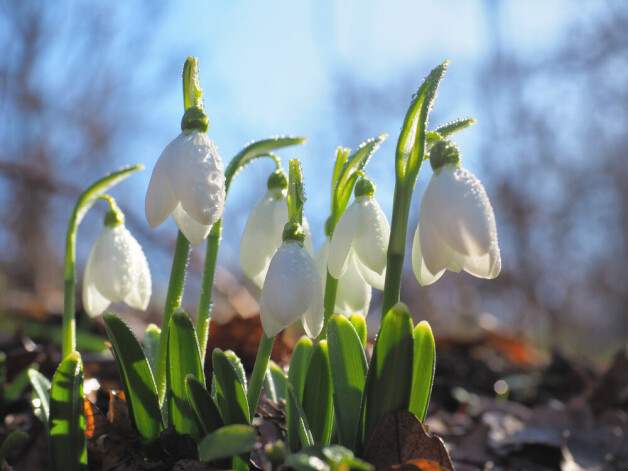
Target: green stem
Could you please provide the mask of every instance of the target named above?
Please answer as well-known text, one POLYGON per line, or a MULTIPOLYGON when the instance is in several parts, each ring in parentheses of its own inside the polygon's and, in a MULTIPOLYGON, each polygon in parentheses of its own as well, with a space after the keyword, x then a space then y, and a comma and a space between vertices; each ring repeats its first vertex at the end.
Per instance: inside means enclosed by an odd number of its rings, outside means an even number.
POLYGON ((207 248, 198 307, 196 330, 200 347, 200 355, 202 364, 204 364, 206 353, 212 305, 212 293, 214 282, 218 251, 221 238, 222 226, 222 218, 213 225, 208 237, 207 248))
POLYGON ((262 332, 259 348, 247 391, 247 399, 249 407, 250 419, 252 421, 256 411, 260 395, 263 382, 268 366, 275 338, 276 337, 269 338, 262 332))
POLYGON ((403 269, 403 263, 405 252, 407 228, 411 201, 416 175, 410 178, 404 179, 398 178, 395 185, 390 236, 387 254, 387 270, 382 305, 382 318, 400 299, 401 281, 403 269))
POLYGON ((171 272, 164 311, 156 364, 155 379, 161 403, 164 397, 166 384, 166 359, 169 324, 171 317, 175 310, 181 306, 190 250, 190 243, 180 230, 177 237, 171 272))
POLYGON ((327 271, 326 283, 325 287, 324 300, 324 323, 323 328, 321 332, 317 338, 317 342, 326 338, 327 326, 328 322, 330 318, 334 313, 335 303, 337 292, 338 284, 338 280, 334 278, 327 271))
POLYGON ((76 327, 74 312, 75 314, 75 288, 76 284, 75 265, 75 256, 76 234, 78 226, 77 215, 77 207, 75 207, 69 220, 66 236, 64 263, 64 309, 62 323, 63 340, 62 343, 62 357, 65 358, 76 349, 76 327))

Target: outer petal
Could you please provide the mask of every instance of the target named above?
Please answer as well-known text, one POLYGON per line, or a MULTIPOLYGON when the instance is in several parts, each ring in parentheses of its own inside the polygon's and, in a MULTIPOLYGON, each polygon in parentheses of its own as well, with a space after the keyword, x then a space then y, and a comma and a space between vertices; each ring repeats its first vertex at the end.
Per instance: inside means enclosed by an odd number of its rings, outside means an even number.
POLYGON ((131 290, 124 300, 130 306, 144 311, 148 306, 152 292, 152 287, 151 276, 148 263, 140 245, 129 233, 131 239, 129 243, 133 256, 132 274, 133 282, 133 286, 131 290))
POLYGON ((148 188, 145 200, 145 212, 148 223, 153 229, 163 223, 172 212, 177 204, 177 200, 173 192, 170 180, 170 175, 172 171, 171 160, 168 154, 170 145, 164 151, 158 160, 154 168, 148 188))
POLYGON ((302 320, 302 324, 306 333, 309 337, 314 338, 321 332, 324 322, 323 294, 322 289, 320 276, 312 258, 308 256, 308 261, 304 262, 305 267, 308 271, 308 280, 309 288, 312 292, 312 301, 309 307, 304 314, 302 320))
MULTIPOLYGON (((309 224, 306 218, 304 216, 303 220, 303 224, 302 224, 305 234, 304 247, 312 257, 313 254, 313 246, 311 238, 311 232, 309 224)), ((287 223, 287 218, 286 221, 287 223)))
POLYGON ((343 275, 347 268, 349 260, 349 255, 351 247, 356 231, 359 215, 359 206, 354 201, 345 211, 340 218, 336 226, 331 241, 328 262, 328 268, 329 272, 334 278, 338 279, 343 275))
POLYGON ((357 198, 355 203, 359 208, 359 216, 355 233, 353 244, 356 254, 362 263, 371 270, 379 274, 383 273, 387 262, 387 250, 390 234, 390 227, 385 215, 374 198, 365 196, 357 198))
POLYGON ((445 268, 436 273, 432 273, 425 264, 423 258, 420 241, 419 226, 417 225, 413 241, 412 252, 412 264, 414 273, 418 281, 423 287, 431 284, 438 280, 444 274, 445 268))
POLYGON ((376 289, 380 290, 384 290, 386 274, 386 269, 381 273, 376 272, 372 270, 361 262, 361 261, 358 257, 354 256, 354 260, 361 276, 369 285, 376 289))
POLYGON ((106 297, 102 296, 94 284, 92 275, 93 267, 93 259, 94 249, 91 250, 85 269, 85 273, 83 281, 83 305, 85 310, 89 316, 94 317, 102 313, 110 305, 110 301, 106 297))
POLYGON ((470 256, 463 257, 463 261, 462 268, 470 274, 480 278, 493 279, 498 275, 501 269, 501 260, 498 245, 494 244, 492 249, 490 252, 483 255, 474 257, 470 256))
POLYGON ((200 244, 207 236, 211 229, 212 225, 204 225, 199 223, 186 213, 181 204, 177 204, 172 214, 179 228, 191 244, 196 245, 200 244))
POLYGON ((442 206, 441 217, 436 220, 436 230, 452 249, 464 255, 480 256, 487 253, 496 234, 496 227, 493 209, 482 184, 471 172, 459 166, 445 166, 439 173, 434 175, 430 183, 433 187, 434 194, 442 206))
POLYGON ((204 225, 213 225, 223 214, 225 202, 225 179, 223 165, 216 147, 206 134, 197 131, 187 132, 183 131, 171 145, 177 145, 173 152, 177 152, 176 164, 173 164, 174 170, 172 174, 172 188, 183 209, 198 223, 204 225))
POLYGON ((105 227, 93 247, 93 258, 90 268, 92 278, 95 286, 101 294, 112 302, 119 302, 124 300, 133 287, 133 255, 129 240, 134 240, 126 228, 122 224, 112 227, 105 227))
POLYGON ((351 254, 349 264, 345 273, 338 283, 335 306, 337 312, 347 316, 357 313, 365 317, 368 313, 371 299, 371 287, 363 278, 357 264, 355 255, 351 254))
POLYGON ((438 199, 430 198, 433 194, 426 191, 421 202, 418 226, 421 228, 419 235, 420 245, 422 257, 426 267, 430 273, 435 274, 447 268, 450 264, 454 256, 454 252, 445 242, 437 231, 439 219, 447 216, 442 214, 438 199))
POLYGON ((280 222, 284 214, 287 222, 287 205, 284 197, 277 199, 274 191, 269 191, 262 200, 255 205, 249 216, 242 239, 240 254, 242 268, 246 276, 251 278, 261 289, 272 257, 281 244, 281 231, 276 230, 279 224, 282 228, 286 221, 280 222))
MULTIPOLYGON (((273 257, 263 286, 260 303, 262 323, 268 325, 280 324, 284 327, 300 319, 310 307, 315 297, 314 287, 318 286, 320 291, 320 279, 314 267, 313 261, 305 249, 295 242, 289 241, 282 244, 273 257)), ((266 335, 272 335, 268 331, 266 335)))

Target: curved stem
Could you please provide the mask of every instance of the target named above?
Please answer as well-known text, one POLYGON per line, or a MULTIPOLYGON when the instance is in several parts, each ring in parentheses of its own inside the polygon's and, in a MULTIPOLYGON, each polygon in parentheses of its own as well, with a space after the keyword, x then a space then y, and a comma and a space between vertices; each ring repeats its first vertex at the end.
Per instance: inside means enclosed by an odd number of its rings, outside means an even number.
POLYGON ((180 230, 177 237, 171 272, 164 311, 157 357, 156 363, 155 380, 161 403, 164 397, 166 384, 166 362, 167 344, 170 320, 174 311, 181 306, 184 286, 187 269, 190 250, 190 243, 180 230))
POLYGON ((247 400, 249 407, 250 419, 253 419, 258 404, 264 377, 266 373, 272 350, 274 344, 275 336, 269 338, 262 331, 262 335, 252 374, 249 383, 247 394, 247 400))

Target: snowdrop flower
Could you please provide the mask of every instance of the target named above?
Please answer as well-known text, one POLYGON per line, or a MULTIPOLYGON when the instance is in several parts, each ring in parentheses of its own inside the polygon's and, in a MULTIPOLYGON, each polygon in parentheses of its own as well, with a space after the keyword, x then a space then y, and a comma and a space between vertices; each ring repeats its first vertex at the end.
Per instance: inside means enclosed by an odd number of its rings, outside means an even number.
POLYGON ((141 247, 137 241, 124 226, 124 217, 118 208, 110 209, 105 216, 105 227, 92 248, 87 261, 83 284, 83 302, 86 312, 93 317, 102 313, 110 304, 123 301, 132 307, 143 310, 147 308, 151 294, 151 277, 147 261, 141 247))
POLYGON ((323 295, 320 276, 312 258, 303 245, 305 235, 301 227, 295 223, 286 224, 283 236, 284 241, 272 258, 262 290, 260 304, 260 315, 263 328, 266 336, 271 337, 278 333, 287 326, 300 319, 308 336, 315 338, 320 332, 323 326, 324 319, 323 306, 323 295))
MULTIPOLYGON (((370 285, 365 281, 360 272, 353 251, 350 256, 346 271, 338 281, 334 312, 348 317, 353 314, 358 314, 364 317, 368 314, 371 298, 372 290, 370 285)), ((327 269, 330 245, 330 239, 326 238, 325 242, 317 252, 314 258, 315 263, 318 269, 322 282, 322 291, 325 292, 327 273, 327 269)))
POLYGON ((353 258, 360 273, 366 282, 377 289, 384 290, 385 272, 387 261, 387 249, 390 232, 390 227, 385 215, 376 201, 373 197, 375 188, 372 182, 367 179, 361 179, 355 186, 355 200, 345 211, 340 218, 335 228, 330 244, 328 266, 329 274, 339 280, 345 273, 349 266, 350 260, 353 258))
MULTIPOLYGON (((262 200, 257 203, 252 210, 247 221, 241 244, 240 256, 242 268, 246 276, 251 279, 256 286, 262 287, 272 258, 275 253, 282 243, 282 235, 285 225, 288 221, 288 206, 286 197, 287 177, 283 170, 277 170, 270 175, 267 185, 268 189, 262 200)), ((305 232, 304 245, 309 254, 312 254, 312 245, 309 227, 305 218, 302 225, 305 232)))
POLYGON ((483 186, 476 176, 460 166, 459 152, 454 143, 440 141, 432 148, 430 160, 434 173, 425 191, 420 206, 419 222, 414 238, 412 259, 414 272, 420 285, 429 285, 439 279, 446 269, 457 272, 462 269, 476 277, 491 279, 500 274, 501 262, 494 212, 483 186))
POLYGON ((225 179, 222 162, 215 145, 206 134, 208 120, 201 108, 193 106, 186 111, 182 124, 182 133, 167 146, 159 158, 153 171, 146 196, 145 209, 147 220, 153 229, 161 224, 172 214, 180 230, 192 244, 197 245, 207 237, 212 225, 222 217, 225 203, 225 179))

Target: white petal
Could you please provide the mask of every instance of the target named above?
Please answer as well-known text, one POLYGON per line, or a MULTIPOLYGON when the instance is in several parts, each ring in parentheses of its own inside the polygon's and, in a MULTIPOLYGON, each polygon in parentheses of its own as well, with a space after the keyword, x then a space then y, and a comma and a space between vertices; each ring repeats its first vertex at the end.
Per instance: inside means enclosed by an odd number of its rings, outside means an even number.
POLYGON ((177 204, 172 214, 180 230, 192 245, 198 245, 206 238, 210 231, 212 226, 200 224, 189 215, 185 211, 180 204, 177 204))
POLYGON ((172 212, 177 204, 176 198, 173 192, 170 180, 170 174, 172 170, 169 157, 167 153, 170 145, 164 151, 158 160, 154 168, 148 188, 145 200, 145 212, 148 223, 153 229, 163 223, 172 212))
POLYGON ((335 305, 335 312, 348 316, 356 313, 366 317, 369 309, 371 297, 371 287, 363 278, 358 268, 355 255, 351 255, 348 267, 344 275, 340 279, 338 283, 335 305))
POLYGON ((85 273, 83 281, 83 305, 85 310, 89 316, 94 317, 101 314, 110 304, 109 300, 100 294, 93 282, 92 276, 93 266, 93 256, 94 250, 92 249, 88 258, 85 270, 85 273))
POLYGON ((421 229, 419 235, 419 240, 423 261, 428 271, 434 275, 447 268, 450 264, 454 255, 453 251, 443 240, 434 228, 434 218, 430 216, 432 211, 430 205, 424 205, 422 200, 421 209, 419 216, 419 226, 421 229))
POLYGON ((273 257, 263 286, 260 303, 262 322, 267 318, 267 325, 272 324, 271 319, 284 327, 300 319, 310 307, 316 295, 313 290, 316 286, 320 287, 320 279, 313 262, 307 251, 294 241, 287 241, 282 244, 273 257))
POLYGON ((321 282, 322 291, 324 292, 325 290, 327 274, 327 266, 330 244, 330 239, 325 236, 325 240, 314 256, 314 261, 320 276, 321 282))
POLYGON ((496 277, 499 273, 501 268, 501 259, 498 246, 495 244, 496 249, 491 250, 489 253, 476 257, 470 256, 463 257, 463 263, 462 268, 467 272, 474 276, 481 278, 492 279, 496 277))
POLYGON ((305 233, 304 246, 304 247, 312 257, 313 254, 313 246, 311 238, 311 232, 309 224, 306 218, 304 217, 302 222, 302 226, 305 233))
POLYGON ((359 216, 359 207, 355 201, 343 212, 336 226, 331 240, 328 263, 329 274, 338 280, 344 273, 347 268, 350 249, 355 235, 359 216))
POLYGON ((216 147, 206 134, 198 131, 187 132, 183 131, 171 145, 176 143, 177 161, 171 177, 173 192, 185 211, 198 223, 204 225, 212 225, 222 217, 225 203, 225 179, 223 165, 216 147))
POLYGON ((309 261, 305 262, 306 268, 309 272, 308 278, 309 280, 309 288, 312 292, 313 296, 312 301, 302 318, 302 325, 307 335, 312 338, 316 338, 321 331, 324 323, 324 316, 323 295, 320 277, 314 261, 309 257, 309 261))
POLYGON ((101 294, 112 302, 119 302, 124 300, 133 287, 133 255, 130 245, 133 238, 123 225, 119 225, 112 227, 105 227, 93 247, 93 258, 91 266, 91 275, 95 286, 101 294))
POLYGON ((412 262, 413 270, 418 282, 423 286, 426 286, 431 284, 438 280, 444 273, 445 269, 440 270, 436 273, 432 273, 426 266, 423 259, 421 248, 419 230, 419 226, 417 225, 413 241, 412 252, 412 262))
POLYGON ((356 199, 356 202, 359 206, 359 215, 353 243, 355 254, 360 258, 361 262, 371 270, 379 274, 383 273, 387 262, 387 250, 390 234, 390 227, 385 215, 377 202, 374 198, 364 196, 356 199))
POLYGON ((452 166, 448 165, 432 178, 430 183, 436 200, 434 204, 441 205, 440 213, 441 217, 437 219, 435 228, 439 234, 453 250, 464 255, 478 256, 485 254, 489 251, 493 237, 496 237, 496 227, 493 209, 482 184, 471 172, 459 166, 452 166))
POLYGON ((132 237, 131 247, 133 254, 133 287, 124 300, 128 305, 137 309, 145 310, 148 306, 152 292, 152 285, 150 272, 147 260, 138 242, 132 237))
POLYGON ((242 268, 246 276, 251 278, 261 289, 272 257, 281 244, 281 232, 287 219, 287 205, 284 198, 276 199, 274 191, 269 191, 262 200, 255 205, 249 216, 242 239, 240 254, 242 268), (285 220, 277 223, 277 219, 281 219, 285 212, 285 220), (281 231, 277 230, 277 225, 281 225, 281 231))
POLYGON ((386 273, 386 268, 382 273, 378 273, 372 270, 361 262, 359 258, 354 256, 355 262, 360 274, 365 281, 371 286, 376 289, 384 291, 386 273))

